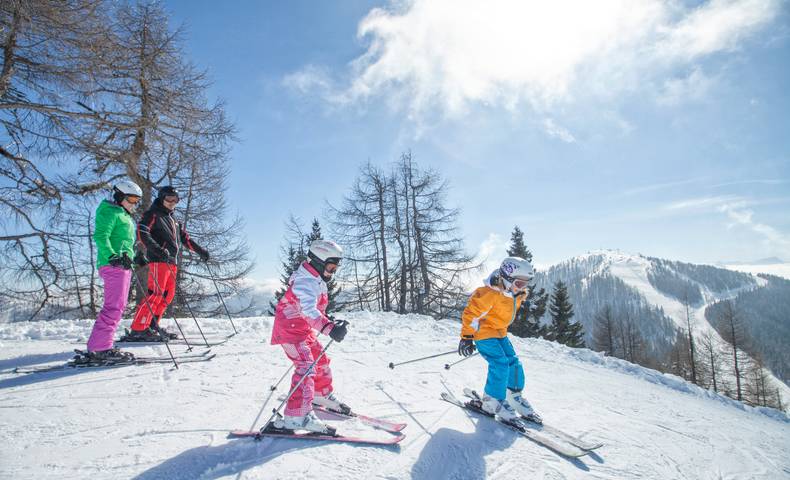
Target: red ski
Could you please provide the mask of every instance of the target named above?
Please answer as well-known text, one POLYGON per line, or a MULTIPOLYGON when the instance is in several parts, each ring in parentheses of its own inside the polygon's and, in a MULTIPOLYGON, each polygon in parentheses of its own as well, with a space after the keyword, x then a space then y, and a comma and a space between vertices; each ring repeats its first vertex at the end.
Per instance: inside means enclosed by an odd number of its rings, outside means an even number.
POLYGON ((317 405, 313 403, 313 410, 324 412, 328 414, 333 415, 339 418, 348 419, 356 419, 365 424, 374 428, 384 430, 393 433, 401 432, 407 425, 406 423, 400 423, 392 422, 379 418, 358 414, 352 411, 350 414, 346 414, 317 405))
MULTIPOLYGON (((323 412, 341 419, 357 419, 362 423, 377 429, 384 430, 394 434, 400 432, 408 425, 404 423, 393 422, 380 418, 359 414, 353 411, 351 413, 347 414, 313 403, 313 410, 323 412)), ((284 400, 286 396, 279 396, 279 400, 284 400)))
POLYGON ((244 431, 237 430, 229 433, 228 438, 233 438, 252 437, 258 439, 263 437, 284 438, 310 440, 330 441, 346 443, 354 443, 374 445, 392 445, 396 444, 405 438, 405 435, 401 434, 385 439, 376 439, 338 435, 329 435, 313 433, 292 433, 274 432, 244 431))

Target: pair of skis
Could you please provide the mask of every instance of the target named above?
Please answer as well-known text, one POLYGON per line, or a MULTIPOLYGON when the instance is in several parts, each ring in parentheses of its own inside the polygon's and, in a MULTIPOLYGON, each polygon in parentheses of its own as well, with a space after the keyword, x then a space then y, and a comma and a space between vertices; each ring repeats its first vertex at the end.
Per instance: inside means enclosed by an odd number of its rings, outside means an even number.
POLYGON ((464 394, 472 400, 463 403, 450 393, 442 392, 441 396, 442 400, 490 419, 561 455, 572 458, 577 458, 588 454, 594 450, 601 447, 601 443, 588 442, 544 423, 536 423, 524 417, 514 422, 504 421, 485 411, 480 407, 482 400, 477 392, 464 387, 464 394))
MULTIPOLYGON (((557 453, 567 457, 576 458, 589 454, 594 450, 601 447, 601 443, 588 442, 544 423, 536 423, 524 418, 516 422, 508 422, 502 421, 479 408, 481 397, 473 390, 465 388, 463 393, 472 400, 463 403, 450 393, 442 393, 441 398, 446 401, 461 408, 471 411, 497 422, 508 428, 557 453)), ((406 423, 396 423, 383 419, 355 413, 346 414, 325 408, 314 404, 313 409, 345 420, 355 419, 376 429, 384 430, 396 435, 385 440, 339 435, 330 435, 315 433, 304 433, 276 431, 231 431, 227 438, 252 437, 258 439, 265 437, 303 439, 367 444, 374 445, 394 445, 406 437, 401 432, 405 427, 406 423)))
POLYGON ((392 437, 381 439, 366 438, 339 434, 331 435, 316 433, 302 433, 282 431, 243 431, 237 430, 229 433, 228 438, 252 437, 258 439, 265 437, 316 440, 375 445, 395 445, 406 437, 400 432, 406 427, 406 423, 398 423, 375 417, 359 414, 353 411, 348 414, 329 409, 319 405, 313 404, 314 411, 322 412, 341 420, 350 420, 355 419, 368 426, 391 433, 392 437))
MULTIPOLYGON (((134 357, 127 360, 108 360, 101 362, 86 363, 76 362, 73 359, 63 364, 37 367, 18 367, 13 370, 14 373, 24 374, 29 373, 42 373, 74 369, 101 368, 114 368, 137 365, 156 364, 170 364, 173 360, 168 356, 166 357, 134 357)), ((197 354, 187 354, 174 356, 178 364, 211 361, 217 354, 211 354, 209 349, 197 354)), ((74 349, 78 355, 83 355, 84 352, 74 349)))

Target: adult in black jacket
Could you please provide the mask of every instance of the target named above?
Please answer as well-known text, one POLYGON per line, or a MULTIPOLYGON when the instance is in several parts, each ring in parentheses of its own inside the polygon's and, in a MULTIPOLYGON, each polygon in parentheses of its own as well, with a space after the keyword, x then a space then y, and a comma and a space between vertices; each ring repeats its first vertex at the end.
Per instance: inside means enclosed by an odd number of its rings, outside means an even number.
POLYGON ((157 198, 143 215, 137 226, 138 241, 144 248, 144 257, 149 261, 148 297, 138 305, 131 331, 123 340, 130 341, 157 341, 161 339, 160 335, 166 338, 178 338, 175 334, 167 332, 159 324, 159 319, 175 295, 177 267, 177 261, 180 250, 184 247, 196 253, 204 262, 209 260, 209 253, 190 238, 183 225, 174 218, 173 212, 179 200, 178 191, 170 185, 160 188, 157 198))

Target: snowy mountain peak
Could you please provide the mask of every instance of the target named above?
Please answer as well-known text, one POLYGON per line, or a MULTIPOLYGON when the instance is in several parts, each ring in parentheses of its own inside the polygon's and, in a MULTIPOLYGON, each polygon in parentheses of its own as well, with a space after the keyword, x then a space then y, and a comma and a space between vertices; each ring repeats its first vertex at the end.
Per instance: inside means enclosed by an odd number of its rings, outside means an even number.
MULTIPOLYGON (((729 300, 734 305, 749 337, 753 340, 748 354, 763 358, 774 373, 776 382, 786 398, 790 399, 790 391, 786 384, 790 378, 790 363, 785 346, 790 337, 790 282, 776 277, 761 276, 708 265, 693 264, 628 253, 617 250, 597 250, 555 265, 536 276, 537 286, 550 290, 558 279, 566 283, 575 312, 574 319, 584 325, 586 343, 593 346, 596 316, 606 308, 611 309, 618 320, 637 330, 644 341, 651 358, 666 359, 676 344, 678 335, 690 329, 693 335, 711 337, 722 351, 728 349, 718 329, 722 311, 722 301, 729 300)), ((547 315, 542 322, 551 322, 547 315)))

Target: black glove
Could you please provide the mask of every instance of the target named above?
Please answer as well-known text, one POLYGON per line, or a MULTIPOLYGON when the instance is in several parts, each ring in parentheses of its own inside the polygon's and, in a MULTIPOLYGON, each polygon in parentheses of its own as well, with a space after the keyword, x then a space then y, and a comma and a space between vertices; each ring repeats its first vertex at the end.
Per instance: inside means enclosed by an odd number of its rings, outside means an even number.
POLYGON ((459 355, 466 357, 472 355, 476 351, 476 347, 473 340, 473 337, 469 336, 465 336, 460 340, 458 350, 459 355))
POLYGON ((329 333, 330 338, 337 342, 342 342, 347 333, 347 328, 348 322, 344 320, 333 320, 333 326, 329 333))
POLYGON ((204 250, 197 251, 198 255, 203 262, 206 263, 209 261, 210 257, 210 255, 208 251, 204 250))
POLYGON ((144 252, 139 250, 136 254, 134 259, 134 263, 139 267, 143 267, 147 265, 148 261, 147 257, 144 252))
POLYGON ((133 268, 133 261, 128 255, 125 251, 121 256, 123 267, 124 268, 128 270, 132 270, 133 268))
POLYGON ((132 270, 132 261, 129 257, 125 251, 121 256, 116 255, 112 255, 109 259, 109 263, 111 266, 125 268, 123 269, 132 270))

